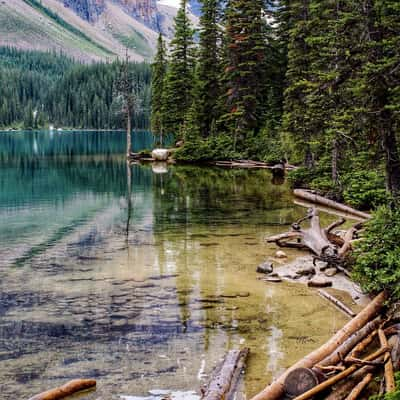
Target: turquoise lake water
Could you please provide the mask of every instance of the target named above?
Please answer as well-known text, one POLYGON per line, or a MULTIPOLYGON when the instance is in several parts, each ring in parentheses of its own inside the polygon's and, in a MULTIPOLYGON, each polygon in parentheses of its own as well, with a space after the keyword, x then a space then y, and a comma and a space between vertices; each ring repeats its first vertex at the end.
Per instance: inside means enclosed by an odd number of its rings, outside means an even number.
MULTIPOLYGON (((182 165, 127 165, 124 157, 125 135, 120 132, 0 132, 0 399, 23 399, 78 377, 95 377, 98 382, 97 391, 80 397, 87 399, 124 399, 130 396, 144 396, 156 389, 198 392, 219 359, 231 348, 249 346, 252 352, 240 393, 241 398, 251 397, 291 363, 325 341, 346 319, 308 289, 296 284, 267 284, 256 279, 255 267, 276 252, 274 245, 265 245, 265 236, 286 230, 290 224, 304 214, 304 209, 294 205, 290 190, 286 184, 275 185, 268 171, 229 170, 182 165)), ((149 132, 140 132, 134 136, 134 151, 152 147, 153 139, 149 132)), ((290 259, 298 254, 294 251, 288 251, 290 259)))

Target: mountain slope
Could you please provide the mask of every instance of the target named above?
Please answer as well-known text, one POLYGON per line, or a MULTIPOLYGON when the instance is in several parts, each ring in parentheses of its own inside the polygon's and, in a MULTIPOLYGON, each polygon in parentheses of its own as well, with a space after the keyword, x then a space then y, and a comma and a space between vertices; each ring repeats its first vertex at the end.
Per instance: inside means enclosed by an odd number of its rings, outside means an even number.
POLYGON ((81 61, 88 62, 111 59, 124 55, 126 47, 132 60, 141 61, 150 59, 154 53, 157 36, 160 30, 168 39, 173 35, 173 22, 177 9, 154 0, 1 0, 0 5, 0 46, 14 46, 21 49, 48 50, 60 51, 81 61))

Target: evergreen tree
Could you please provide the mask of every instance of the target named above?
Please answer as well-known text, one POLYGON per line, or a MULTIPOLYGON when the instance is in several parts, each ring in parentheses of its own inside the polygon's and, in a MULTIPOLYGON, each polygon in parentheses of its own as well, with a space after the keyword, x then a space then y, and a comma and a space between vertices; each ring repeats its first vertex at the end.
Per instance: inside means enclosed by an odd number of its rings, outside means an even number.
POLYGON ((234 136, 235 145, 238 141, 243 142, 245 138, 260 127, 261 117, 258 113, 259 108, 260 90, 263 85, 260 81, 262 78, 265 53, 264 21, 263 16, 264 5, 262 0, 247 1, 243 0, 228 0, 225 13, 226 56, 223 79, 226 90, 225 97, 226 113, 220 118, 220 124, 234 136))
POLYGON ((400 197, 400 157, 398 139, 398 132, 400 124, 399 110, 400 96, 400 3, 395 0, 366 0, 364 7, 360 8, 364 29, 362 55, 362 67, 354 88, 359 102, 359 108, 354 111, 357 119, 354 123, 362 126, 370 142, 377 141, 381 143, 384 156, 386 171, 386 187, 398 201, 400 197))
POLYGON ((194 79, 195 47, 194 49, 194 31, 187 13, 187 0, 182 0, 180 8, 175 19, 175 35, 171 43, 171 53, 165 83, 163 105, 164 109, 162 113, 164 121, 164 126, 165 132, 179 135, 184 124, 186 114, 191 106, 193 93, 194 79))
POLYGON ((166 50, 161 32, 158 39, 157 53, 153 64, 152 65, 152 84, 151 117, 151 129, 154 135, 160 137, 160 144, 163 145, 164 124, 163 107, 163 101, 164 83, 167 69, 166 50))
POLYGON ((221 30, 219 25, 221 16, 220 0, 202 0, 202 14, 200 20, 200 37, 197 66, 196 71, 196 86, 195 90, 196 106, 193 111, 200 131, 201 136, 205 137, 209 136, 212 129, 220 115, 220 110, 218 100, 221 95, 220 79, 221 73, 221 51, 220 47, 221 41, 221 30))

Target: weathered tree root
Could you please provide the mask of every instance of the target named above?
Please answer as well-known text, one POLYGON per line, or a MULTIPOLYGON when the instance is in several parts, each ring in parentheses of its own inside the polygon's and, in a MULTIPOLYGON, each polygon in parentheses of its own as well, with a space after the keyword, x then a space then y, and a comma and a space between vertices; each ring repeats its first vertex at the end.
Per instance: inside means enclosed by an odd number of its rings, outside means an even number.
POLYGON ((346 257, 352 246, 352 242, 358 230, 362 229, 362 223, 358 223, 348 230, 343 238, 331 232, 336 228, 347 222, 344 217, 325 228, 321 227, 318 211, 316 208, 310 208, 306 216, 292 225, 292 230, 282 234, 270 237, 266 239, 268 243, 276 243, 279 247, 284 247, 304 249, 309 249, 314 255, 314 260, 320 260, 328 263, 329 266, 335 266, 341 268, 345 262, 346 257), (305 221, 310 221, 310 227, 305 229, 300 226, 305 221))

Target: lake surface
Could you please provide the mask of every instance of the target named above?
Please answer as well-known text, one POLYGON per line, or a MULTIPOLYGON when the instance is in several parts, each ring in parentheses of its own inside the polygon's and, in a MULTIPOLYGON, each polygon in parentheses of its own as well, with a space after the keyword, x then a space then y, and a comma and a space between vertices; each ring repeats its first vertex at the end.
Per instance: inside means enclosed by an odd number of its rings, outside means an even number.
MULTIPOLYGON (((188 166, 136 165, 128 167, 124 159, 124 134, 116 132, 0 132, 0 391, 2 399, 23 399, 77 377, 95 377, 98 382, 97 391, 80 397, 86 399, 127 399, 131 396, 146 396, 150 390, 198 391, 217 362, 230 348, 250 346, 251 355, 240 393, 241 398, 250 398, 293 362, 324 342, 345 323, 345 318, 308 288, 295 284, 268 284, 257 280, 256 267, 276 251, 274 245, 265 245, 265 236, 286 230, 293 221, 304 215, 304 209, 294 206, 289 188, 285 185, 275 185, 268 171, 228 170, 188 166)), ((134 138, 135 150, 151 147, 152 139, 148 133, 140 133, 134 138)), ((292 259, 297 253, 288 251, 292 259)))

